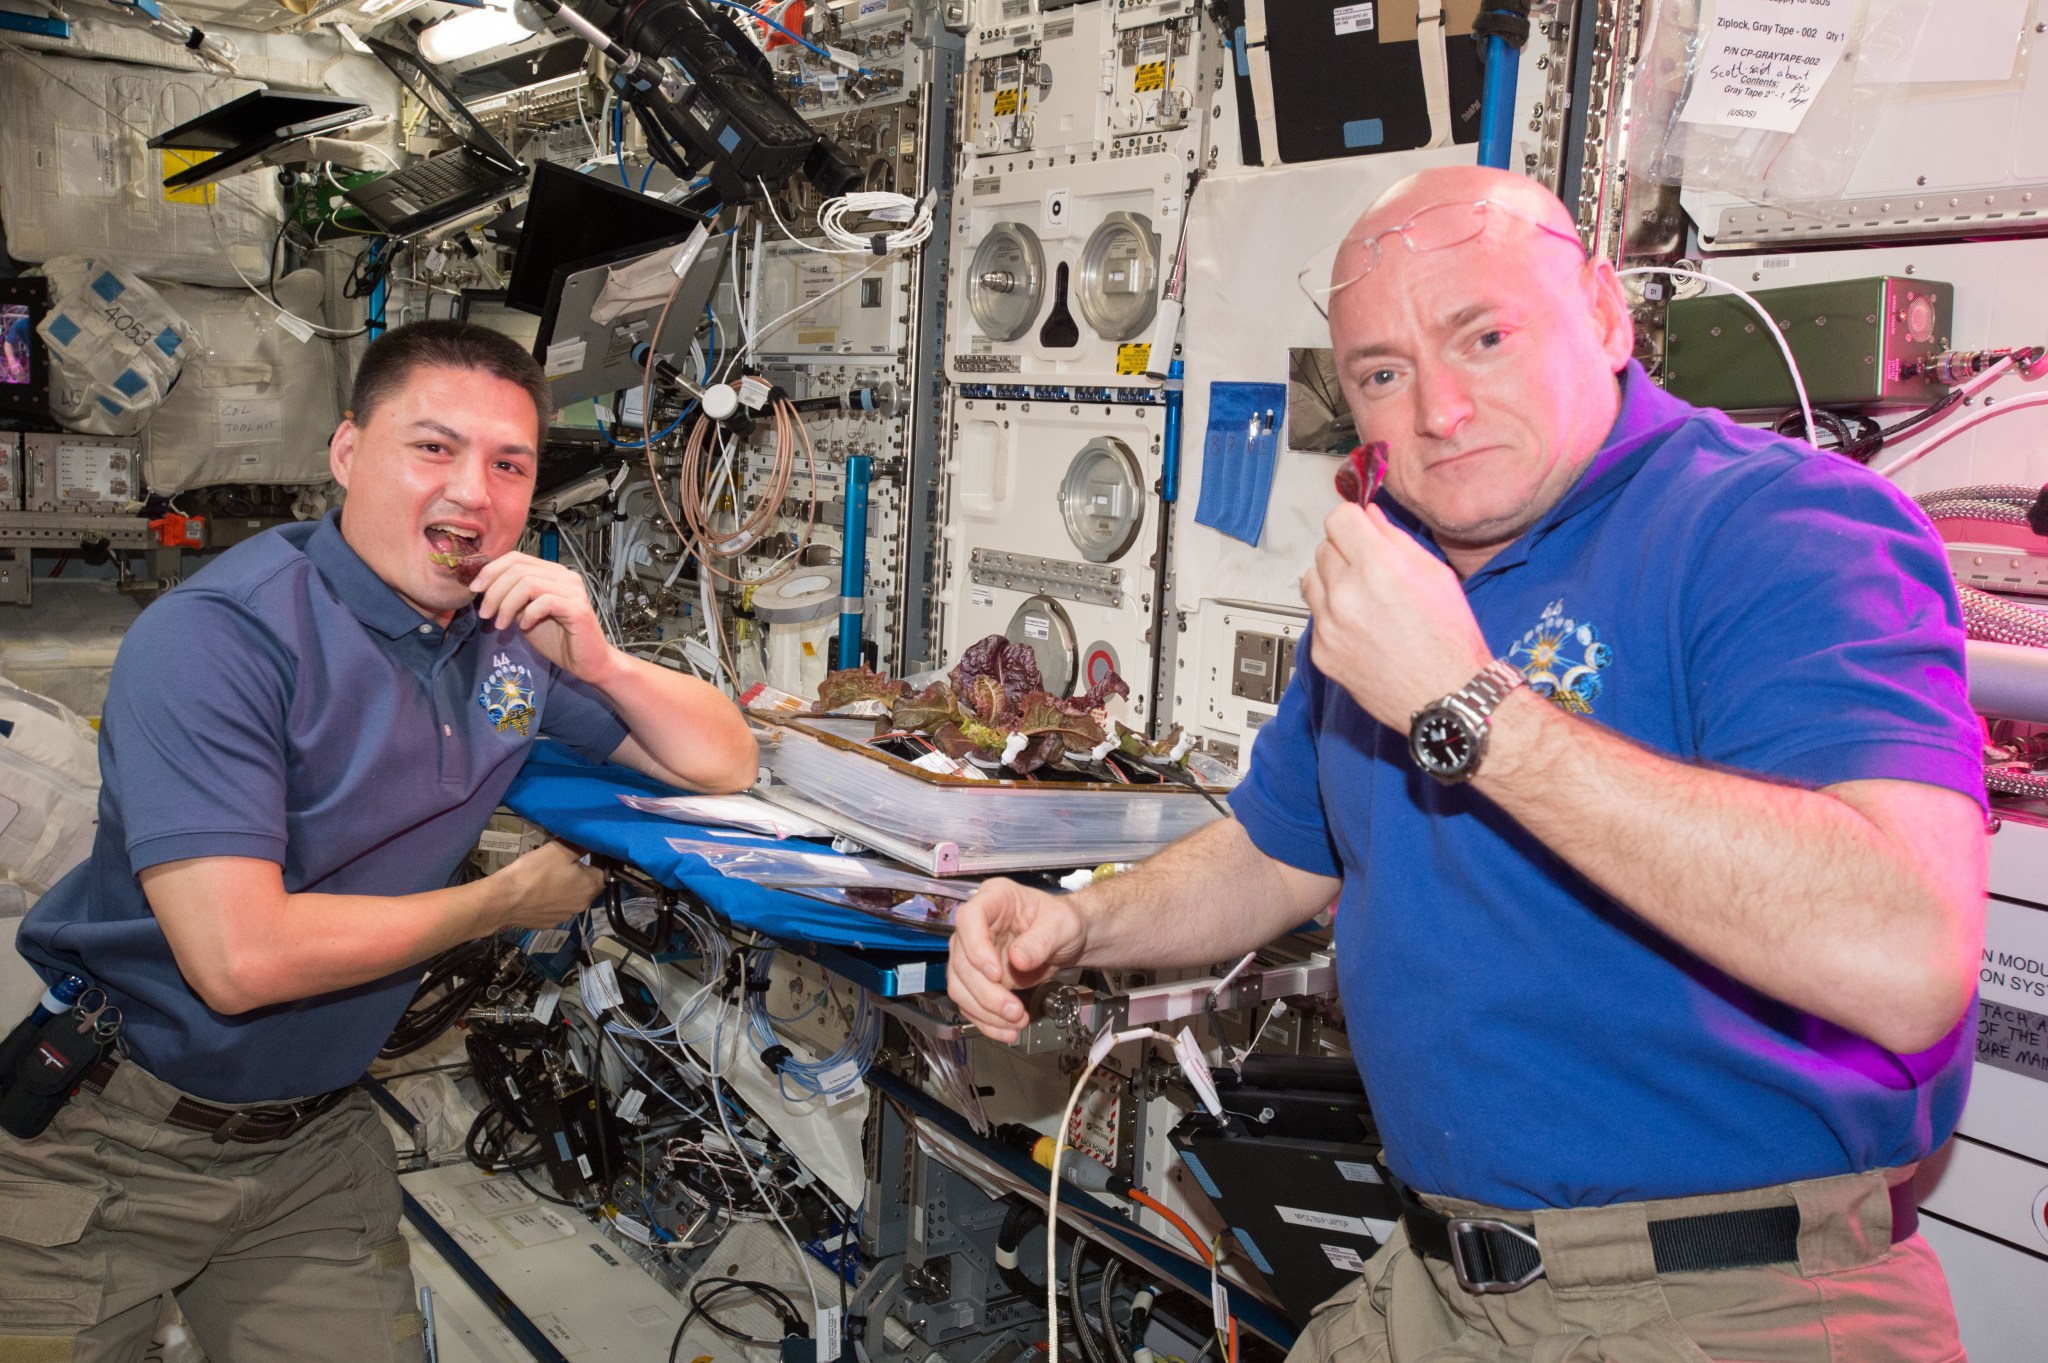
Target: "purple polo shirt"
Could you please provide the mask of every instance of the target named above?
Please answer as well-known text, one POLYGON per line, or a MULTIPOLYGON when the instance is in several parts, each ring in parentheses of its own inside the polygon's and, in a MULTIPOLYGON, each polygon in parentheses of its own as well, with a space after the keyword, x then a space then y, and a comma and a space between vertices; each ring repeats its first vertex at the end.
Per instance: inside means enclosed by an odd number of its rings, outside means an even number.
POLYGON ((547 736, 596 761, 610 756, 628 730, 595 693, 542 658, 516 629, 481 629, 473 609, 459 612, 444 631, 409 605, 347 545, 334 512, 322 521, 277 528, 233 548, 144 611, 122 641, 105 709, 99 746, 103 783, 94 853, 36 904, 21 927, 17 947, 45 976, 84 974, 122 1008, 128 1053, 156 1076, 199 1097, 225 1103, 262 1102, 327 1091, 360 1078, 412 996, 423 972, 417 965, 361 986, 228 1017, 209 1010, 185 981, 136 877, 150 866, 197 857, 234 856, 278 862, 287 892, 395 897, 449 886, 536 739, 547 736))

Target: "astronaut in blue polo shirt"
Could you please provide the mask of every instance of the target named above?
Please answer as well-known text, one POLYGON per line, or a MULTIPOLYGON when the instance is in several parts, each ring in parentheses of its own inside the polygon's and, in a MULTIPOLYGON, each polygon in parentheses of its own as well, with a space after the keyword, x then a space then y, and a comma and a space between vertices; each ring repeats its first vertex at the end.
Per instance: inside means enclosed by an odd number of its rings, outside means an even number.
POLYGON ((47 979, 83 975, 122 1013, 123 1054, 103 1062, 39 1136, 0 1136, 0 1357, 28 1356, 62 1338, 79 1361, 141 1358, 170 1291, 210 1358, 420 1359, 424 1346, 402 1237, 393 1145, 357 1081, 414 994, 424 962, 450 946, 505 929, 554 927, 589 905, 601 878, 562 843, 548 843, 481 881, 454 881, 533 743, 546 738, 701 792, 733 792, 753 784, 758 754, 739 710, 705 682, 630 657, 607 643, 578 574, 519 552, 552 400, 544 373, 513 340, 463 323, 427 322, 391 331, 368 347, 329 457, 347 503, 321 521, 278 528, 234 547, 144 611, 122 642, 102 722, 100 818, 93 855, 41 900, 21 927, 18 948, 47 979))
POLYGON ((1343 242, 1326 296, 1339 375, 1364 440, 1388 443, 1385 486, 1370 507, 1339 503, 1301 581, 1312 618, 1295 675, 1224 820, 1114 880, 1066 898, 992 885, 961 910, 948 987, 967 1016, 996 1037, 1013 1037, 1027 1016, 1015 992, 1071 965, 1196 966, 1234 958, 1330 905, 1350 1039, 1404 1200, 1402 1223, 1352 1286, 1317 1310, 1295 1360, 1813 1360, 1945 1363, 1962 1358, 1942 1271, 1913 1228, 1910 1169, 1952 1133, 1966 1090, 1985 860, 1979 725, 1965 699, 1961 619, 1939 540, 1909 500, 1863 468, 1667 397, 1634 365, 1628 301, 1609 263, 1587 260, 1563 206, 1524 178, 1465 166, 1422 173, 1390 189, 1343 242))

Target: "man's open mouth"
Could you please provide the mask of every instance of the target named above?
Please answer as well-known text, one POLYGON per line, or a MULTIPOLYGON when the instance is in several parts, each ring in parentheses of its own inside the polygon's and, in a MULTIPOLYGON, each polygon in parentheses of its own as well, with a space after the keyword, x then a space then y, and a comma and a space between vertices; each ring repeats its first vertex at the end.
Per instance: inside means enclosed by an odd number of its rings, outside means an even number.
POLYGON ((425 533, 431 549, 429 557, 435 563, 451 569, 480 568, 485 561, 481 548, 480 534, 444 524, 428 526, 425 533))

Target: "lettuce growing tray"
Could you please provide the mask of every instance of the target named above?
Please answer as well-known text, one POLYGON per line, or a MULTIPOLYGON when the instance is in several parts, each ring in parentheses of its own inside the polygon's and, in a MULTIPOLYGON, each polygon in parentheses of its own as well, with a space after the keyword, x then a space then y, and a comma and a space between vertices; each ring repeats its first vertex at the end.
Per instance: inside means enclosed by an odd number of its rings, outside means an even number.
POLYGON ((937 876, 1090 866, 1109 861, 1137 861, 1222 815, 1211 800, 1228 793, 1224 787, 1178 784, 1136 785, 1020 779, 982 779, 931 772, 866 745, 887 721, 836 716, 755 714, 766 725, 761 744, 762 763, 774 778, 756 793, 882 853, 937 876))

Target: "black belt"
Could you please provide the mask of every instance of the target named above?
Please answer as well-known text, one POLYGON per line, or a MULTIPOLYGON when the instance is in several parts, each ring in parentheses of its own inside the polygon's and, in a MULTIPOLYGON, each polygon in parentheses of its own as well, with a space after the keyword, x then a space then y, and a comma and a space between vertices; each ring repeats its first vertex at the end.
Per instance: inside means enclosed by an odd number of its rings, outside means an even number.
MULTIPOLYGON (((352 1090, 351 1086, 289 1104, 239 1108, 218 1107, 182 1095, 163 1119, 166 1125, 183 1130, 211 1136, 216 1143, 262 1143, 288 1137, 336 1105, 352 1090)), ((121 1062, 110 1054, 89 1072, 79 1086, 94 1093, 102 1093, 121 1062)))
MULTIPOLYGON (((1450 1263, 1461 1287, 1475 1294, 1515 1292, 1528 1285, 1546 1272, 1533 1228, 1496 1218, 1445 1216, 1420 1201, 1411 1190, 1400 1186, 1397 1190, 1409 1244, 1422 1255, 1450 1263)), ((1650 1221, 1647 1227, 1656 1270, 1659 1274, 1721 1270, 1797 1261, 1801 1213, 1793 1204, 1650 1221)), ((1908 1238, 1917 1231, 1917 1210, 1911 1180, 1890 1187, 1893 1244, 1908 1238)))

